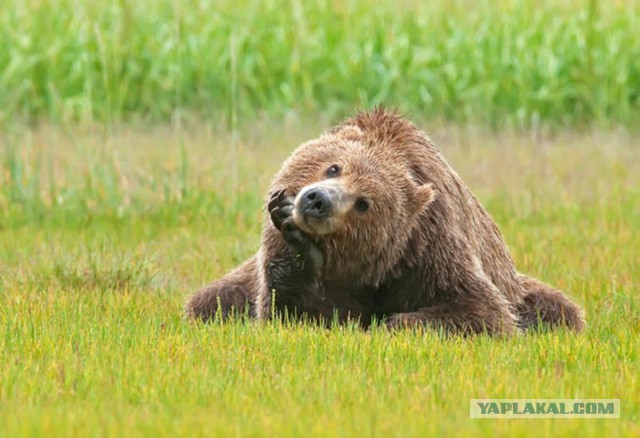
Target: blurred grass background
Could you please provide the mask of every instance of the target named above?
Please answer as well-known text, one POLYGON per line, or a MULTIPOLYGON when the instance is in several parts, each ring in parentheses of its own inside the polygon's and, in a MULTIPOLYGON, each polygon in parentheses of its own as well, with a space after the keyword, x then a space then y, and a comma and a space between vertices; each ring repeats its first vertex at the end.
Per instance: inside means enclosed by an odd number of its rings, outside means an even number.
POLYGON ((263 117, 281 118, 289 114, 327 114, 335 118, 350 114, 354 109, 384 103, 418 114, 425 119, 515 127, 613 125, 636 126, 640 117, 640 2, 629 0, 606 1, 594 0, 436 0, 427 2, 354 0, 305 2, 298 0, 205 1, 199 0, 142 2, 70 0, 3 0, 0 17, 0 121, 21 122, 45 118, 61 122, 82 121, 108 122, 135 119, 166 121, 187 114, 220 119, 233 125, 263 117))

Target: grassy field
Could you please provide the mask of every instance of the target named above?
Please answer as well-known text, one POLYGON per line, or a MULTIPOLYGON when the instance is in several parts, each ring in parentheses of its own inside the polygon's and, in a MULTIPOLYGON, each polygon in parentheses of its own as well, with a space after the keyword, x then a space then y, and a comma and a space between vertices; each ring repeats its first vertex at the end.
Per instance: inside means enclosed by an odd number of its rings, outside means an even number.
POLYGON ((0 123, 48 118, 61 122, 97 120, 110 123, 131 118, 169 120, 185 113, 226 118, 232 124, 256 118, 321 112, 343 117, 354 108, 384 103, 416 111, 431 119, 515 127, 638 124, 640 120, 640 2, 636 0, 437 0, 425 2, 382 0, 313 1, 289 0, 214 1, 198 0, 140 2, 73 0, 3 0, 0 16, 0 123))
POLYGON ((581 337, 562 332, 526 335, 508 339, 442 339, 432 333, 363 332, 350 327, 331 329, 273 324, 189 324, 180 317, 185 295, 223 273, 257 250, 262 201, 268 181, 289 151, 300 141, 316 135, 322 121, 289 123, 256 125, 252 129, 231 134, 217 126, 205 124, 156 127, 111 126, 68 129, 46 125, 30 130, 7 130, 0 139, 0 436, 171 435, 421 435, 515 435, 636 436, 640 435, 639 338, 640 163, 638 138, 621 132, 563 133, 549 137, 530 134, 487 134, 486 129, 431 127, 432 135, 457 170, 500 224, 520 269, 561 287, 586 308, 589 327, 581 337), (620 420, 469 420, 469 398, 499 398, 620 398, 622 413, 620 420))
POLYGON ((640 136, 640 2, 633 0, 461 0, 405 1, 197 0, 144 2, 71 0, 3 0, 0 9, 0 437, 11 436, 289 435, 348 436, 513 435, 640 436, 640 136), (379 103, 398 107, 422 123, 499 224, 521 270, 562 288, 587 310, 588 329, 580 337, 564 332, 528 334, 508 339, 440 337, 433 333, 362 331, 349 326, 330 330, 273 323, 188 324, 181 316, 186 296, 249 257, 258 247, 264 197, 270 179, 291 149, 345 115, 379 103), (470 398, 620 398, 621 419, 517 420, 469 420, 470 398))

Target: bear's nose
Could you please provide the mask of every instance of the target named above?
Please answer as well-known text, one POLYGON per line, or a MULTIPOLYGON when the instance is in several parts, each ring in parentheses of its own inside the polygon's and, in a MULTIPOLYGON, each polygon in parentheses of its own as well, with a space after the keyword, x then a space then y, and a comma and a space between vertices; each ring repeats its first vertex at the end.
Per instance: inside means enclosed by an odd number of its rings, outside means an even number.
POLYGON ((310 217, 320 219, 327 217, 331 210, 331 202, 327 192, 318 188, 308 190, 306 193, 303 193, 300 205, 300 213, 305 217, 310 217))

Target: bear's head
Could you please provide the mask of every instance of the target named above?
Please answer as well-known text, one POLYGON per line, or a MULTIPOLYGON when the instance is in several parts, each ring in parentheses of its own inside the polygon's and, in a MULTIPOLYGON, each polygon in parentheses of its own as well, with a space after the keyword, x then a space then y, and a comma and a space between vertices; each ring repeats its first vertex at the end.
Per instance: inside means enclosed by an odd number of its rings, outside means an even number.
MULTIPOLYGON (((293 218, 296 225, 316 242, 324 254, 326 277, 347 278, 363 284, 378 285, 402 258, 418 225, 418 219, 435 197, 433 186, 420 180, 415 171, 417 163, 413 161, 401 139, 391 136, 381 137, 379 130, 368 130, 353 123, 347 123, 302 145, 287 159, 273 184, 272 190, 286 189, 291 196, 295 196, 293 218)), ((401 128, 411 129, 413 124, 401 128)))

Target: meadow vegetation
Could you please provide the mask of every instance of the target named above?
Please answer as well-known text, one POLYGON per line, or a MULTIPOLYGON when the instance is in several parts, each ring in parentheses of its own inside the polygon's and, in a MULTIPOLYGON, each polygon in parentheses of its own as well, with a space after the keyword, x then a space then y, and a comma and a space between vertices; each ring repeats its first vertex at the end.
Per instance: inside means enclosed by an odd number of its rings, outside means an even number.
POLYGON ((109 121, 136 118, 168 120, 186 113, 223 117, 232 124, 260 117, 282 117, 292 113, 346 115, 354 108, 384 103, 419 111, 425 118, 518 127, 637 124, 640 116, 640 3, 633 0, 602 1, 596 0, 438 0, 429 2, 352 0, 345 1, 257 0, 242 1, 158 0, 151 6, 145 2, 69 0, 3 0, 0 18, 0 120, 32 120, 43 116, 60 121, 87 120, 109 121))
POLYGON ((0 436, 281 435, 510 435, 640 436, 640 264, 640 143, 636 127, 640 117, 640 3, 632 1, 523 0, 427 2, 353 0, 345 2, 260 1, 92 2, 85 0, 4 0, 0 9, 0 436), (189 292, 220 276, 257 250, 268 182, 291 150, 347 114, 379 103, 397 106, 426 130, 500 226, 519 268, 564 290, 586 309, 588 328, 580 337, 564 331, 525 334, 511 338, 446 338, 431 332, 390 333, 378 327, 366 332, 350 326, 326 330, 311 326, 250 322, 191 324, 182 319, 182 305, 189 292), (469 420, 470 398, 620 398, 621 419, 469 420))
POLYGON ((433 333, 388 333, 380 328, 366 333, 352 327, 325 330, 312 327, 251 323, 195 325, 182 320, 181 308, 185 295, 233 267, 257 249, 266 184, 292 146, 317 133, 313 122, 285 127, 259 126, 234 138, 213 128, 76 129, 72 134, 55 126, 5 138, 0 199, 0 330, 0 435, 168 434, 363 434, 496 433, 521 435, 531 431, 532 421, 540 433, 637 436, 640 413, 638 374, 640 359, 637 249, 640 245, 640 164, 637 139, 624 133, 564 134, 547 139, 526 135, 487 134, 472 128, 432 128, 434 137, 450 160, 500 224, 520 269, 565 289, 587 309, 588 329, 579 337, 562 331, 505 338, 441 338, 433 333), (622 415, 620 420, 469 420, 469 398, 510 398, 621 398, 622 415))

